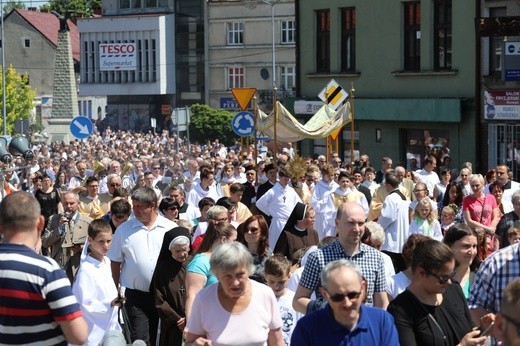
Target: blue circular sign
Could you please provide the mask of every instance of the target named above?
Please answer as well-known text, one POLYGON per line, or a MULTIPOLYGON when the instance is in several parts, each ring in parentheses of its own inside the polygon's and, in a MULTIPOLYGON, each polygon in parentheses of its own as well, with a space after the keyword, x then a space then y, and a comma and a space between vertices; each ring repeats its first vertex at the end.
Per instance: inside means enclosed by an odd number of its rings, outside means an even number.
POLYGON ((233 117, 232 122, 232 128, 235 133, 239 136, 244 137, 252 135, 254 132, 254 116, 252 112, 243 111, 238 113, 233 117))
POLYGON ((92 122, 89 118, 82 116, 78 116, 74 118, 73 118, 70 125, 70 131, 73 136, 79 139, 85 139, 89 137, 92 133, 93 131, 93 126, 92 122))

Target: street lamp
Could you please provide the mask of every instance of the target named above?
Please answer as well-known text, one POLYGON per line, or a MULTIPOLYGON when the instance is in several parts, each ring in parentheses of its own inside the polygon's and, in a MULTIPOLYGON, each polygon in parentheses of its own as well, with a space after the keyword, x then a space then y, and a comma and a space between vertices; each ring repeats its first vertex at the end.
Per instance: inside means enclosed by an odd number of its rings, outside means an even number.
POLYGON ((275 44, 275 30, 274 9, 274 5, 280 0, 262 0, 262 2, 271 6, 271 28, 272 38, 271 36, 272 42, 272 70, 273 88, 275 88, 276 84, 276 71, 275 44))
POLYGON ((1 17, 0 22, 1 28, 1 41, 2 45, 1 49, 2 49, 1 55, 2 65, 2 106, 3 128, 3 133, 5 137, 7 134, 7 122, 6 117, 7 119, 6 108, 6 83, 5 79, 6 79, 5 54, 5 50, 4 27, 4 15, 3 0, 0 0, 0 7, 1 7, 0 11, 1 17))

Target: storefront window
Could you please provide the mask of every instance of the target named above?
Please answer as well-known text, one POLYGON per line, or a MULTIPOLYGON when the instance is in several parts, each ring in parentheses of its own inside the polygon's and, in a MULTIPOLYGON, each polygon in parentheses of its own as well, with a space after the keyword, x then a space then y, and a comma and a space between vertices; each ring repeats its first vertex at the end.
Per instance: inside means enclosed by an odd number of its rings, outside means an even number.
POLYGON ((430 130, 408 129, 403 130, 406 140, 405 151, 406 149, 406 161, 407 169, 414 171, 421 168, 425 157, 432 154, 437 160, 437 168, 441 167, 445 158, 450 156, 449 141, 449 131, 445 130, 430 130))

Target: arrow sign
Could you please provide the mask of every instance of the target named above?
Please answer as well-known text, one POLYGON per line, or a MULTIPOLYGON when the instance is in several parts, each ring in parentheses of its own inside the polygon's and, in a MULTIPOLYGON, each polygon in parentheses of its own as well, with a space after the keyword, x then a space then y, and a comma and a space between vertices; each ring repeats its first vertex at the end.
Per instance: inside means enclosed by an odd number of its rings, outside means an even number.
POLYGON ((70 125, 70 131, 73 136, 79 139, 85 139, 89 137, 93 131, 93 125, 90 119, 86 117, 82 116, 78 116, 74 118, 73 118, 70 125))
POLYGON ((232 128, 235 133, 239 136, 244 137, 254 134, 254 116, 251 112, 247 112, 243 111, 238 113, 233 117, 232 122, 232 128))

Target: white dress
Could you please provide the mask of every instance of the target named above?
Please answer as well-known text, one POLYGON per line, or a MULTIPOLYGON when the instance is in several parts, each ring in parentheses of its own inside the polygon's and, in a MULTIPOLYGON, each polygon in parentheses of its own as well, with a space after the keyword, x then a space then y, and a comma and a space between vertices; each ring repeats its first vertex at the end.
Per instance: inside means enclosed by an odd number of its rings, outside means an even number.
POLYGON ((89 328, 88 339, 86 345, 99 345, 107 331, 111 330, 122 331, 118 321, 118 308, 110 306, 112 302, 118 295, 117 289, 112 278, 111 267, 111 262, 109 258, 105 256, 102 262, 90 256, 86 256, 80 265, 72 290, 78 301, 89 328))
POLYGON ((302 203, 301 199, 293 188, 287 185, 284 189, 278 181, 274 186, 263 195, 256 203, 256 207, 265 214, 272 217, 272 218, 269 230, 269 248, 274 249, 280 235, 292 211, 298 202, 302 203))
POLYGON ((315 185, 311 200, 311 205, 315 211, 315 220, 314 225, 320 240, 328 236, 335 236, 336 234, 334 221, 334 217, 337 210, 334 205, 330 203, 330 195, 338 188, 338 184, 334 182, 328 183, 322 179, 315 185))

